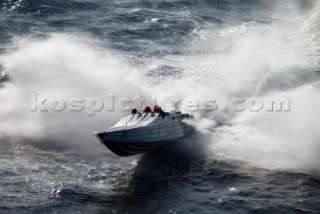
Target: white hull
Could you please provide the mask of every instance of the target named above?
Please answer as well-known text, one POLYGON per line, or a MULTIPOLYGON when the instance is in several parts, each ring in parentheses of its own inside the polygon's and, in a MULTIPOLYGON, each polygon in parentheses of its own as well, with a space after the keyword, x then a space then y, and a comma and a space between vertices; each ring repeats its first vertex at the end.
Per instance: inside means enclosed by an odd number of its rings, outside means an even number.
POLYGON ((190 117, 186 114, 183 115, 179 113, 169 113, 168 115, 164 116, 157 113, 145 113, 143 114, 137 114, 125 116, 114 126, 110 129, 96 134, 103 144, 116 154, 122 156, 127 156, 136 154, 147 151, 181 138, 187 135, 190 131, 191 127, 181 121, 190 117))

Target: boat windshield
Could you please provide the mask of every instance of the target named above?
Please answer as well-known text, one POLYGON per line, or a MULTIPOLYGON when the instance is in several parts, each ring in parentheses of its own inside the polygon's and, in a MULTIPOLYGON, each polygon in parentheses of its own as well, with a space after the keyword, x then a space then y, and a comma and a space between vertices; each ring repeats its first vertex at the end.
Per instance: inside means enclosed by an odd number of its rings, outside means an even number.
POLYGON ((114 125, 113 128, 117 128, 129 126, 143 126, 150 125, 154 122, 159 118, 159 113, 156 113, 152 112, 150 113, 144 113, 132 114, 122 117, 121 120, 114 125))

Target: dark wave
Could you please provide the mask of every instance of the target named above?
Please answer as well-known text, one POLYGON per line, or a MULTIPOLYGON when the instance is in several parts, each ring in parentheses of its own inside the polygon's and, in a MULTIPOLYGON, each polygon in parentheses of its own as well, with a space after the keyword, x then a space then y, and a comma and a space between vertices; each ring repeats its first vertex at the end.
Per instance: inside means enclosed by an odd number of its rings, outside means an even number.
MULTIPOLYGON (((237 95, 248 91, 247 97, 287 91, 319 82, 319 69, 320 16, 315 7, 317 1, 297 0, 296 8, 291 11, 285 1, 267 0, 157 0, 153 1, 135 0, 106 1, 102 0, 1 0, 0 5, 0 59, 7 67, 0 65, 0 96, 8 85, 12 88, 21 85, 16 94, 33 89, 33 85, 43 81, 46 91, 48 85, 58 90, 61 86, 44 71, 56 72, 69 81, 74 78, 81 83, 74 90, 97 90, 96 79, 106 79, 101 91, 110 86, 121 92, 123 82, 131 90, 131 79, 122 82, 123 75, 116 76, 121 71, 113 68, 114 64, 102 63, 96 69, 112 72, 111 81, 101 74, 89 85, 82 84, 83 77, 79 71, 93 72, 95 63, 106 61, 103 54, 112 48, 110 55, 116 54, 133 64, 135 74, 130 77, 144 76, 135 85, 141 86, 137 92, 154 89, 158 86, 173 85, 181 81, 172 91, 184 93, 191 92, 182 86, 189 84, 192 91, 216 95, 214 85, 220 85, 224 96, 237 95), (273 63, 280 61, 277 57, 268 55, 270 49, 273 54, 295 55, 290 48, 300 42, 292 39, 290 35, 298 30, 288 24, 302 18, 306 17, 303 35, 307 42, 306 51, 312 66, 286 64, 286 59, 273 67, 273 63), (209 75, 218 68, 209 63, 222 55, 231 55, 229 61, 237 64, 237 68, 229 67, 228 61, 220 74, 209 75), (281 28, 272 28, 271 41, 261 40, 248 44, 245 35, 249 31, 249 39, 258 35, 265 35, 276 22, 282 22, 281 28), (72 34, 90 44, 96 42, 94 47, 82 45, 78 48, 78 41, 73 41, 74 37, 63 39, 51 35, 57 34, 62 35, 72 34), (279 41, 291 41, 272 52, 273 36, 281 30, 279 41), (243 84, 243 88, 236 88, 235 82, 252 78, 254 83, 243 84), (256 62, 255 53, 274 60, 256 62), (263 52, 256 52, 261 43, 270 41, 263 52), (249 63, 259 66, 253 68, 256 72, 240 74, 250 68, 249 63), (42 58, 44 45, 53 52, 42 58), (72 60, 76 52, 91 53, 72 60), (18 74, 23 74, 26 80, 19 79, 14 69, 19 70, 18 74), (21 48, 20 41, 33 45, 21 48), (237 46, 241 41, 249 45, 237 46), (94 60, 88 64, 81 63, 87 60, 94 60), (92 50, 103 49, 97 54, 92 50), (71 76, 63 75, 71 70, 71 76), (231 87, 236 93, 228 93, 231 87), (72 51, 64 56, 69 47, 72 51), (8 69, 14 73, 7 73, 8 69), (202 79, 195 78, 202 75, 202 79)), ((6 135, 0 129, 0 213, 221 213, 320 213, 320 183, 317 169, 302 164, 307 170, 303 173, 292 170, 292 165, 282 170, 265 169, 237 158, 240 153, 249 159, 253 148, 248 147, 241 152, 236 143, 225 147, 225 152, 234 151, 229 159, 212 149, 222 135, 226 135, 225 144, 245 136, 226 130, 218 133, 216 127, 233 127, 234 122, 226 121, 216 113, 203 119, 213 120, 217 123, 194 135, 161 150, 126 159, 117 158, 95 142, 84 136, 94 135, 84 127, 92 125, 92 118, 77 121, 77 116, 62 118, 63 124, 52 116, 40 126, 42 137, 15 137, 22 131, 20 127, 32 130, 34 123, 2 106, 11 98, 9 93, 4 99, 0 100, 0 108, 8 124, 12 121, 12 133, 6 135), (71 127, 73 123, 67 123, 70 118, 76 121, 76 127, 71 127), (49 127, 58 127, 54 131, 49 127)), ((278 147, 274 146, 270 151, 275 159, 285 159, 278 147)), ((317 130, 306 136, 306 140, 317 141, 317 130)), ((310 119, 318 117, 317 112, 303 111, 302 115, 311 114, 310 119)), ((313 155, 307 162, 316 165, 318 155, 313 155)), ((279 125, 292 126, 291 120, 283 120, 279 125)), ((266 118, 259 119, 253 126, 260 126, 266 118)), ((277 127, 270 127, 269 134, 273 136, 277 127)), ((105 126, 108 118, 97 118, 105 126)), ((283 138, 275 139, 275 146, 282 143, 283 138)), ((302 141, 308 148, 308 143, 301 138, 290 141, 302 141)), ((255 137, 253 147, 260 145, 255 137)), ((295 156, 288 152, 290 162, 295 156)), ((249 132, 250 137, 257 132, 249 132)), ((5 119, 0 118, 1 125, 5 119)))

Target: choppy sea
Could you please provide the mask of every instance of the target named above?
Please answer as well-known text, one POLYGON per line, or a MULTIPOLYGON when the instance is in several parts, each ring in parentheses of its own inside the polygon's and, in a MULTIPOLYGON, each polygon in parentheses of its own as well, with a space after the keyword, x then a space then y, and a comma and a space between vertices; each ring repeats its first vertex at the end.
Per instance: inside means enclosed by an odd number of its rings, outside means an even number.
MULTIPOLYGON (((173 213, 320 213, 320 5, 318 0, 151 0, 122 0, 116 1, 86 0, 0 0, 0 213, 173 213), (159 150, 131 157, 121 158, 113 154, 94 137, 93 132, 109 127, 126 112, 101 110, 92 115, 86 108, 82 111, 31 111, 34 100, 30 100, 36 93, 38 99, 63 99, 80 98, 87 101, 98 98, 105 99, 111 94, 117 99, 140 95, 148 100, 155 97, 204 100, 213 99, 218 108, 213 111, 193 110, 195 132, 189 136, 159 150), (284 99, 290 101, 290 111, 226 111, 224 107, 231 99, 237 99, 266 101, 284 99)), ((180 104, 181 111, 187 111, 186 106, 180 104)))

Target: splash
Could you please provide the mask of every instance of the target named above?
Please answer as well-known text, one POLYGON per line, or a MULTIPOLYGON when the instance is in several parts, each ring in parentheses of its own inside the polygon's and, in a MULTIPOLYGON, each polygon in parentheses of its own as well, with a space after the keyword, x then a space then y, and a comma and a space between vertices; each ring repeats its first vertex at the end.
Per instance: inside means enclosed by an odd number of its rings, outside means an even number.
POLYGON ((320 103, 320 97, 319 84, 309 85, 285 92, 277 92, 264 97, 265 99, 285 97, 291 100, 292 108, 290 112, 259 112, 255 113, 251 112, 244 112, 232 121, 232 126, 219 127, 213 135, 211 139, 213 143, 211 147, 215 154, 229 159, 238 160, 248 163, 252 166, 256 166, 273 169, 278 169, 297 170, 301 172, 309 172, 320 173, 318 166, 320 161, 320 146, 319 142, 320 138, 320 125, 318 119, 320 115, 317 109, 320 103))
MULTIPOLYGON (((238 96, 266 100, 288 98, 291 102, 292 108, 290 112, 245 112, 238 114, 230 113, 227 122, 231 125, 219 127, 215 124, 209 125, 207 119, 200 120, 198 126, 200 131, 207 136, 214 157, 230 160, 241 161, 246 165, 271 169, 281 169, 312 173, 319 173, 320 153, 319 134, 320 126, 318 121, 319 115, 317 108, 319 104, 319 56, 316 50, 319 46, 318 31, 314 29, 318 22, 319 14, 317 5, 306 15, 300 15, 298 5, 291 5, 295 10, 291 10, 290 17, 278 17, 273 23, 263 26, 252 23, 225 29, 218 34, 211 35, 207 32, 196 32, 197 34, 209 36, 204 39, 208 41, 220 41, 230 49, 219 58, 224 58, 220 65, 215 65, 215 72, 219 73, 220 79, 213 81, 218 85, 226 85, 224 96, 238 96)), ((215 94, 215 89, 206 88, 215 94)), ((210 56, 201 61, 209 60, 210 56)), ((210 53, 210 48, 205 49, 210 53)), ((220 90, 224 89, 220 86, 220 90)))
POLYGON ((317 120, 320 116, 317 109, 319 97, 319 57, 318 53, 319 43, 318 37, 319 25, 319 5, 310 1, 310 10, 302 9, 299 1, 279 3, 272 11, 272 19, 267 23, 261 24, 258 20, 217 29, 214 25, 206 28, 197 28, 193 33, 194 37, 184 55, 170 56, 164 59, 152 61, 150 64, 162 65, 164 60, 169 66, 183 70, 182 77, 169 79, 161 82, 155 90, 159 90, 172 96, 182 96, 185 100, 189 97, 199 100, 209 98, 217 100, 219 105, 225 105, 230 99, 240 97, 246 99, 274 100, 286 98, 291 101, 292 107, 291 112, 246 112, 240 113, 215 111, 210 113, 206 112, 197 113, 196 128, 205 135, 212 151, 213 157, 228 160, 242 161, 247 165, 272 169, 278 169, 295 170, 300 172, 319 173, 318 165, 320 161, 319 124, 317 120), (285 7, 287 13, 283 13, 285 7), (229 124, 224 126, 220 124, 229 124))
POLYGON ((96 141, 93 137, 92 132, 110 125, 120 117, 121 113, 117 112, 110 114, 102 111, 92 118, 84 114, 66 112, 60 113, 34 113, 29 111, 29 94, 36 93, 44 97, 57 97, 67 99, 71 97, 103 97, 110 92, 119 97, 131 97, 141 93, 144 97, 179 97, 183 99, 193 98, 197 100, 213 98, 223 105, 233 98, 255 98, 264 99, 289 98, 292 102, 292 112, 286 113, 246 112, 242 113, 226 112, 200 112, 197 116, 196 128, 205 135, 214 155, 225 159, 240 160, 257 167, 289 169, 301 171, 316 171, 319 160, 319 126, 316 119, 319 115, 316 107, 319 103, 319 72, 319 28, 319 5, 314 1, 311 9, 307 12, 300 10, 298 0, 291 3, 282 3, 272 11, 270 20, 264 21, 252 19, 248 22, 220 27, 209 23, 205 27, 199 26, 189 35, 192 37, 181 54, 172 55, 146 60, 142 66, 130 63, 113 50, 104 49, 89 38, 81 38, 65 34, 53 34, 44 39, 16 39, 13 44, 15 48, 0 57, 0 63, 10 79, 0 90, 0 118, 0 135, 6 135, 41 139, 49 144, 53 142, 62 142, 67 145, 80 144, 90 146, 96 141), (221 126, 221 124, 230 124, 230 126, 221 126))
POLYGON ((91 146, 94 141, 93 132, 105 128, 117 120, 123 112, 110 112, 103 111, 92 117, 88 117, 85 112, 71 112, 65 111, 57 113, 51 112, 30 112, 30 106, 32 102, 29 95, 36 94, 43 98, 57 98, 67 100, 71 98, 105 98, 109 92, 118 97, 128 97, 141 93, 141 87, 139 87, 139 73, 129 62, 122 59, 112 52, 100 49, 93 41, 80 39, 74 36, 65 34, 52 34, 48 38, 40 40, 17 38, 13 44, 15 48, 10 52, 1 56, 0 62, 10 79, 0 91, 0 102, 1 106, 0 115, 0 136, 5 136, 31 138, 39 138, 51 142, 59 142, 91 146))

